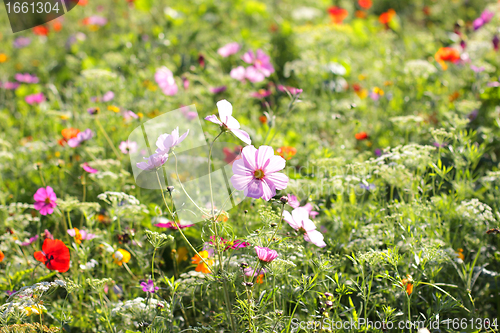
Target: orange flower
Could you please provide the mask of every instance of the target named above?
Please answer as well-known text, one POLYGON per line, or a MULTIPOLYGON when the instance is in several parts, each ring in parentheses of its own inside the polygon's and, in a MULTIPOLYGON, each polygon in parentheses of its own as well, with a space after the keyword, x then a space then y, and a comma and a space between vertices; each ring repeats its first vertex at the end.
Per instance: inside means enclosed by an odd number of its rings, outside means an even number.
POLYGON ((289 160, 297 153, 297 149, 293 147, 285 146, 284 146, 277 149, 277 153, 282 157, 287 160, 289 160))
POLYGON ((408 274, 405 279, 402 280, 401 285, 405 287, 406 293, 409 295, 411 295, 413 291, 414 285, 412 276, 408 274))
POLYGON ((358 10, 355 12, 355 16, 358 18, 363 19, 367 17, 367 13, 366 12, 361 10, 358 10))
POLYGON ((454 92, 453 93, 449 95, 449 100, 450 102, 454 102, 456 100, 460 97, 460 93, 456 91, 454 92))
POLYGON ((262 284, 263 282, 263 280, 264 274, 261 274, 256 278, 255 282, 259 284, 262 284))
POLYGON ((51 22, 53 30, 57 32, 61 31, 63 27, 62 22, 56 19, 51 22))
POLYGON ((46 27, 42 25, 41 25, 33 28, 33 32, 35 35, 46 36, 48 35, 49 31, 50 30, 46 27))
POLYGON ((460 59, 460 55, 459 51, 453 48, 449 47, 442 47, 436 52, 435 57, 435 59, 441 66, 443 70, 447 70, 447 64, 444 62, 450 62, 455 63, 459 61, 460 59))
POLYGON ((395 10, 391 9, 390 9, 386 12, 382 13, 379 17, 379 22, 386 25, 391 21, 396 14, 395 10))
POLYGON ((424 15, 429 16, 431 14, 431 10, 430 7, 426 6, 425 7, 424 5, 423 10, 424 15))
POLYGON ((259 117, 259 121, 263 124, 266 124, 267 122, 267 117, 263 115, 259 117))
POLYGON ((330 15, 332 19, 335 24, 341 24, 346 17, 348 16, 348 11, 345 9, 335 6, 328 8, 328 12, 330 15))
POLYGON ((462 260, 466 259, 465 258, 464 254, 463 253, 464 250, 461 248, 459 248, 456 252, 458 257, 462 260))
POLYGON ((364 140, 368 138, 368 134, 365 132, 360 132, 355 134, 355 138, 360 141, 363 140, 364 140))
POLYGON ((0 263, 3 261, 5 256, 3 252, 1 250, 0 252, 0 263))
POLYGON ((372 5, 372 0, 358 0, 358 4, 361 8, 365 9, 369 9, 372 5))
POLYGON ((9 60, 9 58, 6 54, 2 53, 0 53, 0 63, 3 63, 9 60))
POLYGON ((208 264, 205 264, 206 261, 209 265, 213 265, 214 261, 215 260, 209 259, 209 252, 205 250, 200 252, 199 251, 199 255, 197 254, 190 260, 192 260, 192 264, 196 264, 197 266, 195 270, 195 271, 200 272, 207 274, 211 272, 207 265, 208 264), (204 263, 202 259, 202 258, 206 259, 204 263))
POLYGON ((78 5, 83 6, 87 5, 88 4, 88 0, 79 0, 78 3, 78 5))
POLYGON ((77 129, 73 128, 66 128, 61 131, 61 133, 64 139, 69 140, 69 139, 77 137, 78 133, 80 133, 81 132, 77 129))

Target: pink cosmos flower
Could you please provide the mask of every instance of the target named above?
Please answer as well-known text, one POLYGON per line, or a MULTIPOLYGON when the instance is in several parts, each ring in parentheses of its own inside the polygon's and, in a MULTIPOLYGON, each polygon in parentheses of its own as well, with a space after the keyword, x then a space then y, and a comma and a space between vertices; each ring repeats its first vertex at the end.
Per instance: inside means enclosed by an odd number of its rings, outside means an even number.
POLYGON ((482 66, 483 67, 478 67, 474 65, 470 65, 470 67, 475 73, 479 73, 484 71, 486 69, 482 66))
POLYGON ((268 271, 264 268, 263 268, 256 270, 252 267, 248 267, 243 270, 244 274, 248 277, 252 277, 253 274, 253 277, 260 275, 266 274, 267 272, 268 271))
POLYGON ((57 205, 56 201, 57 199, 56 195, 51 187, 47 186, 46 188, 39 188, 34 195, 34 199, 35 201, 34 206, 36 210, 40 211, 40 215, 48 215, 53 213, 54 209, 57 205))
MULTIPOLYGON (((300 203, 296 196, 291 194, 288 194, 288 204, 293 208, 298 208, 300 207, 300 203)), ((302 208, 308 211, 310 217, 314 218, 315 217, 320 213, 316 211, 311 210, 313 209, 313 207, 311 203, 307 203, 307 204, 301 207, 302 208)))
POLYGON ((486 24, 489 23, 494 16, 494 12, 492 12, 488 10, 484 10, 480 16, 481 17, 479 17, 473 21, 473 26, 474 30, 478 30, 479 29, 486 24))
POLYGON ((304 91, 301 89, 289 86, 278 85, 277 87, 280 91, 285 92, 287 91, 291 93, 289 94, 295 95, 299 95, 304 91))
POLYGON ((140 286, 141 286, 143 291, 149 293, 154 293, 161 288, 157 287, 156 286, 155 288, 154 281, 150 279, 146 282, 141 282, 140 286))
POLYGON ((270 249, 266 247, 261 247, 257 246, 256 245, 255 250, 260 261, 263 262, 268 263, 274 260, 278 255, 277 251, 273 250, 270 249))
POLYGON ((22 73, 18 73, 16 74, 15 75, 15 79, 19 82, 34 84, 38 83, 39 81, 38 77, 34 75, 30 75, 29 73, 20 74, 22 73))
POLYGON ((218 94, 223 92, 226 91, 227 87, 225 86, 221 86, 217 87, 211 87, 210 86, 209 91, 214 94, 218 94))
POLYGON ((179 228, 182 229, 194 226, 194 224, 181 221, 177 223, 178 228, 177 229, 176 225, 174 222, 170 221, 166 223, 162 222, 154 224, 155 227, 163 228, 167 228, 171 230, 176 230, 179 228))
POLYGON ((164 66, 156 70, 155 76, 155 80, 165 95, 169 96, 173 96, 174 95, 178 92, 178 88, 174 78, 173 73, 166 67, 164 66))
POLYGON ((276 195, 276 190, 281 190, 286 189, 289 179, 284 173, 277 173, 285 168, 286 161, 280 156, 274 155, 274 151, 272 147, 268 146, 260 146, 258 150, 253 145, 242 148, 242 159, 234 161, 232 168, 234 174, 231 178, 231 182, 235 189, 244 191, 245 196, 253 198, 261 198, 267 202, 276 195))
POLYGON ((242 56, 242 60, 249 64, 254 65, 255 69, 265 75, 265 77, 269 77, 275 71, 270 61, 270 57, 264 53, 261 49, 258 49, 255 54, 251 49, 242 56))
POLYGON ((311 210, 313 209, 313 207, 311 203, 307 203, 307 204, 301 207, 308 211, 309 215, 311 218, 315 218, 318 214, 319 216, 319 212, 311 210))
POLYGON ((184 117, 188 120, 193 120, 198 118, 198 116, 197 112, 193 111, 189 111, 191 110, 189 107, 183 106, 180 109, 180 110, 184 117))
POLYGON ((302 208, 297 208, 292 211, 292 215, 287 211, 284 212, 283 215, 284 220, 294 229, 302 233, 304 238, 307 242, 311 242, 319 247, 324 247, 326 246, 323 235, 318 231, 316 229, 316 225, 309 218, 309 213, 306 209, 302 208))
POLYGON ((136 142, 127 140, 128 141, 122 141, 119 146, 120 151, 125 154, 132 154, 136 152, 137 152, 138 146, 136 142))
POLYGON ((246 77, 246 72, 244 67, 243 66, 239 66, 231 70, 230 74, 231 78, 244 82, 246 77))
POLYGON ((160 167, 166 162, 168 158, 168 154, 163 155, 159 154, 153 154, 147 158, 143 158, 147 160, 147 162, 140 162, 136 164, 137 167, 145 171, 149 171, 154 170, 160 167))
POLYGON ((93 134, 91 130, 90 129, 86 129, 85 131, 78 133, 76 137, 68 140, 68 145, 73 148, 75 148, 85 141, 86 141, 90 140, 93 136, 93 134))
POLYGON ((259 90, 251 93, 251 97, 262 99, 271 95, 272 92, 269 90, 261 89, 259 90))
POLYGON ((133 118, 136 119, 140 118, 139 117, 136 113, 130 110, 123 110, 121 113, 125 122, 127 122, 133 118))
POLYGON ((103 96, 102 99, 103 102, 107 102, 113 100, 115 96, 115 94, 111 91, 106 92, 103 96))
POLYGON ((250 82, 255 83, 261 82, 265 80, 265 75, 261 72, 257 70, 254 66, 250 66, 246 68, 245 73, 245 78, 249 80, 250 82))
POLYGON ((91 167, 89 165, 86 161, 85 163, 81 164, 81 166, 84 170, 85 171, 89 173, 98 173, 98 170, 91 167))
POLYGON ((107 20, 105 17, 93 15, 95 16, 86 17, 83 21, 84 25, 92 25, 103 26, 107 24, 107 20))
POLYGON ((227 57, 238 52, 240 50, 241 46, 236 42, 231 42, 233 43, 229 43, 218 49, 217 53, 221 56, 223 57, 227 57))
POLYGON ((16 82, 12 82, 6 81, 8 82, 0 83, 0 87, 1 87, 8 90, 13 90, 17 89, 20 85, 20 84, 16 82))
POLYGON ((39 235, 35 235, 35 236, 28 239, 23 242, 22 242, 18 240, 17 239, 16 244, 17 244, 21 246, 28 246, 35 242, 39 237, 39 235))
MULTIPOLYGON (((78 229, 79 232, 81 236, 81 240, 89 240, 93 239, 97 237, 95 234, 93 234, 81 229, 78 229)), ((75 228, 71 229, 68 229, 67 232, 71 237, 75 237, 76 236, 76 232, 75 228)))
POLYGON ((212 122, 221 126, 222 130, 232 132, 234 135, 247 144, 251 144, 251 139, 247 132, 240 129, 240 125, 238 121, 232 116, 232 105, 226 100, 222 100, 217 102, 217 106, 219 113, 219 117, 212 115, 205 117, 205 120, 212 122))
POLYGON ((40 92, 40 93, 29 95, 25 97, 26 104, 27 103, 31 105, 37 103, 35 104, 43 103, 41 102, 45 101, 45 97, 43 93, 40 92))
POLYGON ((155 152, 158 154, 162 154, 164 155, 168 154, 171 148, 173 148, 178 145, 186 138, 189 133, 189 129, 181 136, 179 138, 179 127, 177 127, 177 128, 173 130, 171 134, 163 134, 159 136, 156 142, 156 146, 158 147, 155 152))
POLYGON ((48 229, 45 229, 44 232, 44 239, 49 239, 54 240, 54 237, 53 236, 48 229))

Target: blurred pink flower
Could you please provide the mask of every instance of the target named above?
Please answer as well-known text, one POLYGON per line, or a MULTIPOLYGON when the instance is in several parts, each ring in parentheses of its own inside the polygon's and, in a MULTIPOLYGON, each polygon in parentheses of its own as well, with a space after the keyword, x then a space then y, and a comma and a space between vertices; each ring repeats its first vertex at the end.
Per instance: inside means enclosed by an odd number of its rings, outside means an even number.
POLYGON ((165 155, 169 153, 170 149, 178 145, 186 138, 189 133, 189 129, 181 136, 179 136, 179 127, 178 127, 172 131, 171 134, 163 134, 159 136, 156 142, 156 146, 158 147, 155 152, 158 154, 162 154, 165 155))
POLYGON ((83 24, 86 25, 92 25, 103 26, 107 24, 107 20, 105 17, 99 16, 93 15, 95 16, 86 17, 88 18, 83 19, 83 24))
POLYGON ((226 91, 227 87, 225 86, 221 86, 217 87, 211 87, 210 86, 209 91, 214 94, 218 94, 223 92, 226 91))
POLYGON ((51 187, 47 186, 46 188, 39 188, 34 195, 35 204, 34 202, 34 208, 39 211, 41 215, 48 215, 53 213, 54 209, 57 205, 56 201, 57 197, 55 193, 51 187))
POLYGON ((257 246, 256 245, 255 250, 260 261, 268 263, 274 260, 278 255, 277 251, 273 250, 270 249, 266 247, 261 247, 257 246))
POLYGON ((251 97, 262 99, 266 97, 271 95, 272 92, 269 90, 261 89, 259 90, 251 93, 251 97))
POLYGON ((232 116, 232 105, 226 100, 222 100, 217 103, 217 107, 219 112, 219 116, 220 120, 214 115, 212 115, 205 117, 205 120, 212 122, 221 126, 222 130, 231 131, 234 135, 247 144, 251 144, 251 139, 247 132, 240 129, 240 125, 238 121, 232 116))
MULTIPOLYGON (((86 231, 81 229, 77 229, 81 236, 81 240, 89 240, 93 239, 97 237, 95 234, 89 233, 86 231)), ((67 232, 71 237, 75 237, 76 235, 76 228, 72 228, 74 229, 68 229, 67 232)))
POLYGON ((139 162, 135 165, 140 169, 147 171, 155 170, 160 167, 166 162, 168 158, 167 154, 163 155, 157 154, 153 154, 147 158, 143 158, 147 160, 147 162, 139 162))
POLYGON ((278 85, 277 87, 281 92, 285 92, 287 91, 291 93, 289 94, 295 95, 299 95, 304 91, 301 89, 289 86, 278 85))
POLYGON ((18 240, 17 239, 16 244, 17 244, 21 246, 28 246, 35 242, 39 237, 39 235, 35 235, 35 236, 30 238, 27 240, 23 242, 22 242, 18 240))
POLYGON ((234 174, 231 178, 231 182, 235 189, 244 191, 245 196, 253 198, 261 198, 268 202, 272 197, 276 195, 276 189, 281 190, 286 189, 289 179, 284 173, 277 173, 285 168, 286 161, 280 156, 274 155, 274 151, 272 147, 268 146, 260 146, 258 150, 253 146, 247 146, 242 149, 242 159, 234 161, 232 168, 234 174))
POLYGON ((6 81, 8 82, 4 82, 3 85, 0 81, 0 87, 1 87, 8 90, 13 90, 17 89, 20 85, 20 84, 16 82, 12 82, 6 81))
POLYGON ((27 103, 31 105, 37 103, 35 104, 43 103, 41 102, 45 101, 45 97, 43 93, 40 92, 40 93, 29 95, 25 97, 26 104, 27 103))
POLYGON ((181 78, 183 84, 183 88, 186 90, 188 89, 190 84, 189 80, 185 77, 184 76, 182 77, 181 78))
POLYGON ((84 170, 85 171, 89 173, 98 173, 98 170, 91 167, 89 165, 86 161, 85 163, 81 164, 81 166, 84 170))
POLYGON ((246 68, 245 73, 245 78, 249 80, 250 82, 255 83, 261 82, 265 80, 265 75, 261 72, 257 70, 254 66, 250 66, 246 68))
POLYGON ((133 154, 133 153, 137 152, 137 150, 138 146, 136 142, 127 140, 128 141, 122 141, 119 146, 120 151, 125 154, 129 154, 129 153, 133 154))
POLYGON ((37 76, 27 73, 21 74, 23 73, 19 73, 15 74, 15 79, 19 82, 26 83, 35 84, 39 82, 39 80, 37 76))
POLYGON ((299 232, 303 234, 304 240, 311 242, 319 247, 325 247, 324 237, 320 232, 316 230, 316 225, 309 218, 309 213, 306 209, 302 208, 297 208, 292 211, 292 215, 287 211, 284 212, 283 215, 284 220, 294 229, 299 232))
POLYGON ((231 78, 241 81, 244 81, 246 77, 246 72, 244 67, 243 66, 239 66, 231 70, 230 74, 231 78))
POLYGON ((257 71, 261 72, 266 77, 270 76, 275 71, 270 61, 270 57, 264 53, 261 49, 258 49, 255 54, 251 49, 242 56, 242 60, 249 64, 253 65, 257 71))
MULTIPOLYGON (((178 228, 176 227, 174 222, 170 221, 165 223, 163 222, 162 222, 154 224, 155 227, 163 228, 167 228, 171 230, 177 230, 178 228)), ((178 222, 177 225, 180 229, 182 229, 194 226, 194 224, 187 223, 180 221, 182 222, 178 222)))
POLYGON ((154 281, 150 279, 146 282, 141 282, 140 285, 141 286, 143 291, 149 293, 154 293, 160 289, 159 287, 155 287, 154 282, 154 281))
POLYGON ((31 41, 31 39, 27 37, 19 37, 14 40, 13 45, 14 47, 19 49, 20 48, 26 47, 26 46, 30 45, 31 41))
POLYGON ((227 44, 222 47, 218 49, 217 53, 221 56, 223 57, 227 57, 238 52, 240 50, 241 46, 236 42, 232 42, 232 43, 227 44))
POLYGON ((86 129, 85 131, 78 133, 76 137, 68 140, 68 145, 73 148, 75 148, 85 141, 86 141, 90 140, 93 136, 93 134, 91 130, 90 129, 86 129))
POLYGON ((473 21, 473 26, 474 30, 478 30, 479 29, 486 24, 489 23, 494 16, 495 15, 494 12, 488 11, 490 10, 484 10, 480 16, 481 17, 479 17, 473 21))
POLYGON ((102 99, 103 102, 107 102, 113 100, 115 96, 115 94, 111 91, 106 92, 103 96, 102 99))
POLYGON ((174 95, 178 92, 178 88, 174 78, 173 73, 166 67, 164 66, 156 70, 155 76, 155 80, 165 95, 169 96, 173 96, 174 95))

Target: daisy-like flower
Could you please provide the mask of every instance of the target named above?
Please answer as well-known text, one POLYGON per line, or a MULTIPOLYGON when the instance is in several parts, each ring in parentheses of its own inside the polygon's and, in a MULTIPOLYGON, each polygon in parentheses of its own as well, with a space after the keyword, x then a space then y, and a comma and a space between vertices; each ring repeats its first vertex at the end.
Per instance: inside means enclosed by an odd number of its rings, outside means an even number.
POLYGON ((45 101, 45 97, 43 93, 39 92, 41 93, 38 93, 26 96, 25 99, 26 103, 31 104, 29 105, 35 104, 39 104, 45 101))
POLYGON ((141 282, 140 285, 141 286, 143 291, 149 293, 154 293, 161 288, 157 287, 155 287, 154 282, 154 281, 150 279, 149 278, 147 282, 141 282))
POLYGON ((114 92, 110 91, 109 91, 105 93, 102 98, 102 101, 105 102, 111 101, 115 96, 114 92))
POLYGON ((77 244, 81 244, 81 241, 84 240, 89 240, 93 239, 97 237, 95 234, 88 233, 87 231, 78 229, 79 228, 75 228, 71 229, 68 229, 67 231, 70 236, 75 238, 75 241, 77 244))
POLYGON ((17 73, 19 74, 15 74, 15 79, 19 82, 33 84, 35 84, 39 82, 39 80, 37 76, 27 73, 21 74, 23 73, 17 73))
POLYGON ((225 57, 227 57, 238 52, 240 50, 241 46, 236 42, 231 42, 233 43, 229 43, 218 49, 217 52, 220 56, 225 57))
POLYGON ((93 131, 92 133, 91 129, 86 129, 86 130, 77 134, 76 137, 72 138, 68 140, 68 145, 73 148, 75 148, 79 146, 82 143, 89 140, 93 137, 93 131))
POLYGON ((35 235, 35 236, 28 239, 22 242, 18 240, 17 239, 16 244, 20 245, 21 246, 28 246, 35 242, 39 237, 39 235, 35 235))
POLYGON ((57 205, 56 201, 57 197, 55 193, 51 187, 47 186, 46 188, 39 188, 34 195, 34 199, 35 201, 34 206, 36 210, 40 211, 40 215, 49 215, 53 213, 54 209, 57 205))
POLYGON ((231 70, 230 74, 231 78, 241 81, 245 81, 246 76, 246 72, 244 67, 243 66, 239 66, 231 70))
POLYGON ((169 96, 173 96, 174 95, 178 92, 178 88, 174 78, 173 73, 166 67, 164 66, 156 70, 155 76, 155 80, 165 95, 169 96))
POLYGON ((205 120, 209 121, 216 124, 220 125, 222 130, 232 132, 234 135, 247 144, 251 144, 251 140, 247 132, 240 129, 240 125, 238 121, 232 116, 232 105, 226 100, 222 100, 217 102, 217 106, 219 113, 219 118, 215 115, 206 116, 205 120))
POLYGON ((268 146, 262 146, 257 149, 252 145, 242 149, 242 159, 234 161, 232 168, 234 174, 231 178, 231 182, 236 190, 244 191, 245 196, 253 198, 261 198, 268 202, 276 194, 276 190, 281 190, 286 189, 289 179, 285 174, 278 172, 285 168, 286 161, 282 157, 274 155, 274 151, 272 147, 268 146))
POLYGON ((136 142, 127 140, 128 141, 122 141, 119 146, 120 151, 124 154, 132 154, 136 152, 137 152, 138 146, 136 142))
POLYGON ((167 155, 172 147, 178 146, 186 137, 189 133, 189 129, 181 136, 179 136, 179 127, 178 127, 172 131, 171 134, 163 134, 159 136, 156 142, 156 146, 158 147, 155 152, 161 155, 167 155))
POLYGON ((269 77, 275 71, 274 68, 270 62, 270 57, 264 53, 261 49, 258 49, 255 54, 251 49, 242 56, 242 60, 251 65, 258 71, 262 73, 265 77, 269 77))
POLYGON ((120 265, 118 266, 122 266, 124 263, 128 263, 129 262, 131 258, 131 254, 127 251, 123 249, 119 249, 115 252, 114 252, 112 256, 114 260, 114 263, 120 265))
POLYGON ((283 215, 284 220, 294 229, 299 232, 303 234, 304 240, 312 243, 320 247, 324 247, 326 246, 323 235, 318 231, 316 229, 316 225, 309 218, 309 213, 306 209, 302 208, 297 208, 292 211, 292 215, 287 211, 284 212, 283 215))
POLYGON ((143 158, 147 160, 147 162, 139 162, 135 165, 140 169, 147 171, 155 170, 160 167, 167 161, 168 157, 168 155, 153 154, 147 158, 143 158))
POLYGON ((264 263, 268 263, 274 260, 278 255, 277 251, 269 249, 270 248, 257 246, 256 245, 255 250, 260 261, 264 263))
POLYGON ((203 262, 202 257, 209 265, 213 265, 214 261, 213 259, 209 259, 210 255, 209 251, 205 250, 202 251, 198 254, 193 257, 192 258, 192 264, 196 264, 197 266, 195 270, 195 271, 200 272, 207 274, 211 272, 207 265, 203 262))
POLYGON ((81 166, 84 170, 85 171, 89 173, 98 173, 98 170, 91 167, 89 165, 86 161, 85 163, 81 164, 81 166))

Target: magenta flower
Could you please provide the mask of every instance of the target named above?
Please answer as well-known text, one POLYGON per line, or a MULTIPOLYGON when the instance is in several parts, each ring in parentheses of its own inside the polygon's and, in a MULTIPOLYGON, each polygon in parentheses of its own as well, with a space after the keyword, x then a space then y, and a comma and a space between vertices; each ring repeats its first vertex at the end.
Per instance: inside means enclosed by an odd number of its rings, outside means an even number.
POLYGON ((264 53, 261 49, 258 49, 255 54, 251 49, 242 56, 242 60, 249 64, 253 65, 257 71, 261 72, 265 77, 269 77, 275 71, 270 61, 270 57, 264 53))
POLYGON ((264 268, 258 269, 256 270, 252 267, 248 267, 243 270, 244 274, 248 277, 254 277, 260 275, 262 275, 267 273, 267 270, 264 268))
POLYGON ((258 150, 253 146, 247 146, 242 149, 242 159, 234 161, 232 168, 234 174, 231 178, 231 182, 235 189, 244 191, 245 196, 253 198, 261 198, 268 202, 272 197, 276 195, 276 190, 281 190, 286 189, 289 179, 285 174, 277 172, 284 169, 286 162, 281 156, 274 155, 274 151, 272 147, 268 146, 260 146, 258 150))
POLYGON ((98 173, 98 170, 91 167, 89 165, 86 161, 85 163, 81 164, 81 166, 84 170, 85 171, 89 173, 98 173))
POLYGON ((44 232, 44 239, 49 239, 54 240, 54 237, 53 236, 48 229, 45 229, 44 232))
POLYGON ((143 291, 146 292, 150 293, 154 293, 161 288, 157 287, 155 287, 154 282, 154 281, 150 279, 146 282, 141 282, 140 286, 141 286, 143 291))
POLYGON ((147 171, 155 170, 162 166, 167 160, 168 158, 168 154, 163 155, 157 154, 153 154, 147 158, 143 158, 147 160, 147 162, 140 162, 136 164, 137 167, 142 170, 147 171))
POLYGON ((492 40, 492 43, 495 51, 498 51, 500 43, 500 37, 499 39, 498 35, 495 35, 492 40))
POLYGON ((238 52, 240 50, 241 46, 236 42, 232 42, 232 43, 227 44, 217 50, 217 52, 220 56, 225 57, 227 57, 238 52))
POLYGON ((473 21, 473 26, 474 30, 478 30, 479 29, 486 24, 489 23, 494 16, 494 12, 492 12, 488 10, 484 10, 480 16, 481 17, 479 17, 473 21))
POLYGON ((171 134, 163 134, 159 136, 156 142, 156 146, 158 147, 155 152, 159 154, 165 155, 169 153, 170 149, 173 148, 178 145, 186 138, 189 133, 189 129, 181 136, 179 138, 179 127, 178 127, 172 131, 171 134))
POLYGON ((239 66, 231 70, 230 74, 231 78, 241 81, 245 81, 246 75, 246 71, 244 67, 243 66, 239 66))
POLYGON ((16 291, 17 290, 9 290, 4 292, 8 293, 6 294, 9 296, 13 295, 16 291))
POLYGON ((256 245, 255 250, 260 261, 263 262, 268 263, 274 260, 278 255, 277 251, 273 250, 270 249, 266 247, 261 247, 257 246, 256 245))
POLYGON ((37 103, 35 104, 43 103, 41 102, 45 101, 45 97, 43 93, 40 92, 40 93, 29 95, 25 97, 26 104, 27 103, 31 105, 37 103))
POLYGON ((182 222, 182 221, 177 223, 178 228, 175 225, 175 223, 171 221, 170 221, 166 223, 162 222, 154 224, 155 227, 163 228, 167 228, 171 230, 178 230, 179 227, 181 229, 182 229, 194 226, 194 224, 190 223, 182 222))
MULTIPOLYGON (((288 194, 288 204, 293 208, 298 208, 300 207, 300 203, 296 196, 291 194, 288 194)), ((312 204, 308 203, 307 204, 301 207, 302 208, 308 211, 310 217, 314 218, 315 217, 320 213, 311 209, 313 208, 312 204)))
POLYGON ((136 142, 127 140, 128 141, 122 141, 119 146, 120 151, 124 154, 132 154, 136 152, 137 152, 138 146, 136 142))
POLYGON ((21 246, 28 246, 35 242, 39 237, 39 235, 35 235, 35 236, 28 239, 23 242, 22 242, 18 240, 17 239, 16 244, 17 244, 21 246))
POLYGON ((109 91, 107 92, 103 95, 102 100, 104 102, 108 102, 114 99, 115 95, 112 91, 109 91))
POLYGON ((1 87, 8 90, 13 90, 17 89, 20 85, 20 84, 16 82, 12 82, 6 81, 8 82, 4 82, 3 85, 0 81, 0 87, 1 87))
POLYGON ((211 87, 210 86, 209 91, 214 94, 218 94, 223 92, 226 91, 227 87, 225 86, 221 86, 217 87, 211 87))
POLYGON ((295 95, 299 95, 304 91, 301 89, 289 86, 278 85, 277 87, 281 92, 285 92, 287 91, 291 93, 289 94, 295 95))
POLYGON ((165 95, 169 96, 173 96, 174 95, 178 92, 178 88, 174 78, 173 73, 166 67, 164 66, 156 70, 155 76, 155 80, 165 95))
POLYGON ((57 199, 56 195, 51 187, 47 186, 46 188, 39 188, 34 195, 35 204, 34 202, 34 208, 39 211, 41 215, 48 215, 53 213, 54 209, 57 205, 56 201, 57 199))
POLYGON ((93 134, 91 130, 90 129, 86 129, 85 131, 78 133, 76 137, 68 140, 68 145, 73 148, 75 148, 85 141, 86 141, 90 140, 93 136, 93 134))
POLYGON ((306 209, 302 208, 297 208, 292 211, 292 215, 287 211, 284 212, 283 215, 284 220, 294 229, 299 232, 303 234, 304 240, 312 243, 320 247, 324 247, 326 246, 323 235, 318 231, 316 229, 316 225, 309 218, 309 213, 306 209))
POLYGON ((189 87, 190 83, 189 79, 183 76, 182 78, 181 76, 181 78, 183 85, 184 90, 187 90, 189 87))
POLYGON ((255 92, 251 93, 251 97, 262 99, 271 95, 272 92, 269 90, 261 89, 255 92))
MULTIPOLYGON (((79 232, 81 236, 81 240, 91 240, 97 237, 95 234, 93 234, 81 229, 78 229, 78 233, 79 232)), ((76 235, 76 228, 72 228, 74 229, 68 229, 67 232, 71 237, 75 237, 76 235)))
POLYGON ((204 118, 208 121, 220 125, 222 130, 232 132, 234 135, 247 144, 251 144, 251 139, 247 132, 240 129, 240 125, 238 121, 232 116, 232 105, 226 100, 222 100, 217 102, 217 106, 219 113, 219 118, 215 115, 211 115, 204 118))
POLYGON ((22 48, 26 47, 26 46, 30 45, 31 41, 31 39, 27 37, 19 37, 14 40, 13 45, 14 47, 19 49, 22 48))
POLYGON ((19 73, 15 74, 15 79, 19 82, 25 83, 34 84, 38 83, 39 81, 38 77, 34 75, 30 75, 29 73, 20 74, 22 73, 19 73))

